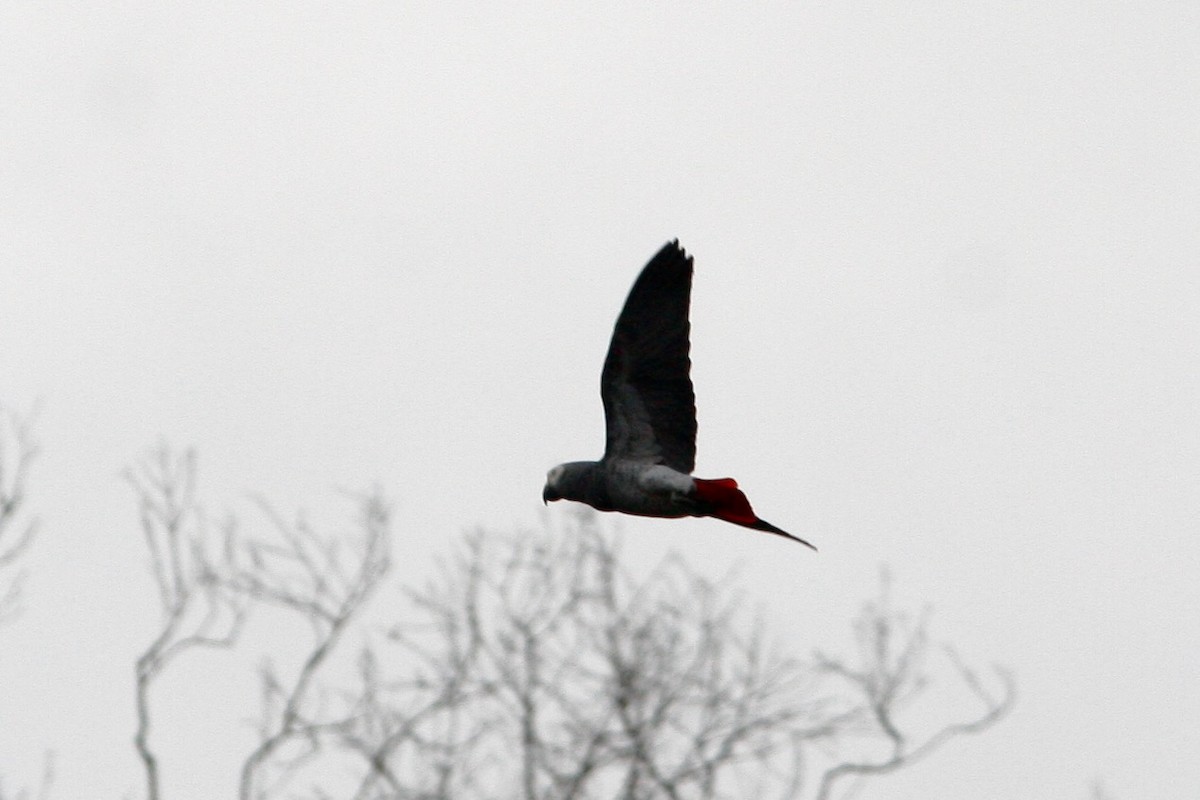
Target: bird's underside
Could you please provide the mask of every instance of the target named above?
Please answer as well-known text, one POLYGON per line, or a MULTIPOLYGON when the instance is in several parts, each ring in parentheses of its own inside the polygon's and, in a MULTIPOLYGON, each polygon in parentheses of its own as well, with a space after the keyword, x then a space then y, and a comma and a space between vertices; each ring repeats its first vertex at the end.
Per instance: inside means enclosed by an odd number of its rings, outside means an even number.
POLYGON ((757 517, 733 478, 707 480, 691 477, 695 459, 696 411, 690 372, 688 313, 693 269, 692 260, 675 241, 663 247, 645 267, 634 284, 616 323, 601 375, 601 394, 606 418, 606 450, 599 462, 571 462, 554 467, 548 474, 543 500, 569 499, 585 503, 597 509, 653 517, 713 517, 745 527, 779 535, 812 547, 809 543, 757 517))

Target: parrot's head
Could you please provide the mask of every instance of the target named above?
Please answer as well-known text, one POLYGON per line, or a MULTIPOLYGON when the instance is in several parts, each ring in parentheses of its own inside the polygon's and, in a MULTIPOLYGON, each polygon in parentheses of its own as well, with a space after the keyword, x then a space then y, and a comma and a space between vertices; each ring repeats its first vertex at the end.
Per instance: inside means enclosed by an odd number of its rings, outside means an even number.
POLYGON ((543 501, 547 503, 558 500, 570 500, 582 502, 597 507, 594 488, 598 478, 602 478, 602 470, 597 462, 569 462, 553 467, 547 474, 546 482, 543 492, 543 501))
POLYGON ((565 470, 565 465, 559 464, 547 472, 546 483, 543 490, 543 498, 544 504, 563 499, 561 484, 565 470))

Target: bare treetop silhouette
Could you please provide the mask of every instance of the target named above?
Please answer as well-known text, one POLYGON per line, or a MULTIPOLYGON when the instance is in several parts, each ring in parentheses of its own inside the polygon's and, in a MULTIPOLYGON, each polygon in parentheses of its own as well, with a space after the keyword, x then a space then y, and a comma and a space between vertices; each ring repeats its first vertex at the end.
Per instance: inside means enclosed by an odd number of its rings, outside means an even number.
POLYGON ((938 660, 928 636, 928 616, 893 608, 887 584, 852 623, 857 653, 796 655, 774 639, 729 580, 711 580, 673 554, 640 579, 622 567, 619 543, 587 512, 562 530, 472 533, 420 588, 407 588, 409 603, 383 635, 361 635, 354 674, 328 668, 352 626, 366 626, 360 612, 391 564, 388 508, 376 493, 358 498, 353 533, 329 533, 283 517, 260 501, 258 535, 245 534, 241 523, 211 524, 196 501, 195 456, 159 449, 132 476, 163 611, 163 628, 138 663, 139 748, 150 798, 162 798, 161 760, 149 740, 149 685, 174 656, 192 647, 237 647, 247 616, 273 610, 305 620, 312 636, 285 668, 264 667, 258 743, 243 760, 238 785, 241 800, 304 796, 359 798, 521 798, 525 800, 583 800, 609 798, 841 797, 860 781, 906 767, 954 737, 987 729, 1007 712, 1014 700, 1012 681, 1002 669, 982 676, 951 654, 938 660), (943 690, 956 688, 974 700, 976 711, 930 727, 912 720, 945 713, 943 690))

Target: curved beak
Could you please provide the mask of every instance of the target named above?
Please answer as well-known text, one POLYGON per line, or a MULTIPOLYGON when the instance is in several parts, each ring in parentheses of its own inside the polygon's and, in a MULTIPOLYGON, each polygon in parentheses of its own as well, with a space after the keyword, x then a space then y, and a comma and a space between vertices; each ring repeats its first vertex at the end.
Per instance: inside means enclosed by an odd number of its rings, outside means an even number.
POLYGON ((561 499, 561 497, 550 485, 546 485, 543 490, 542 496, 544 504, 548 506, 548 502, 561 499))

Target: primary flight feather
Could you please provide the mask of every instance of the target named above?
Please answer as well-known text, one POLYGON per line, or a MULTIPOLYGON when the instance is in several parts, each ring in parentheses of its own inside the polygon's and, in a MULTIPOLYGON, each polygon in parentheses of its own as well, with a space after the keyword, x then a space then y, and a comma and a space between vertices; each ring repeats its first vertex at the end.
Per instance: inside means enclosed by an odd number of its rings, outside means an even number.
POLYGON ((689 310, 693 260, 675 241, 664 246, 649 262, 638 277, 617 320, 601 376, 601 393, 606 419, 606 448, 601 461, 567 462, 550 469, 542 496, 545 502, 564 499, 582 502, 600 510, 656 517, 708 516, 791 539, 814 549, 813 545, 757 517, 733 478, 703 479, 691 477, 695 459, 696 413, 693 387, 690 377, 689 310))

